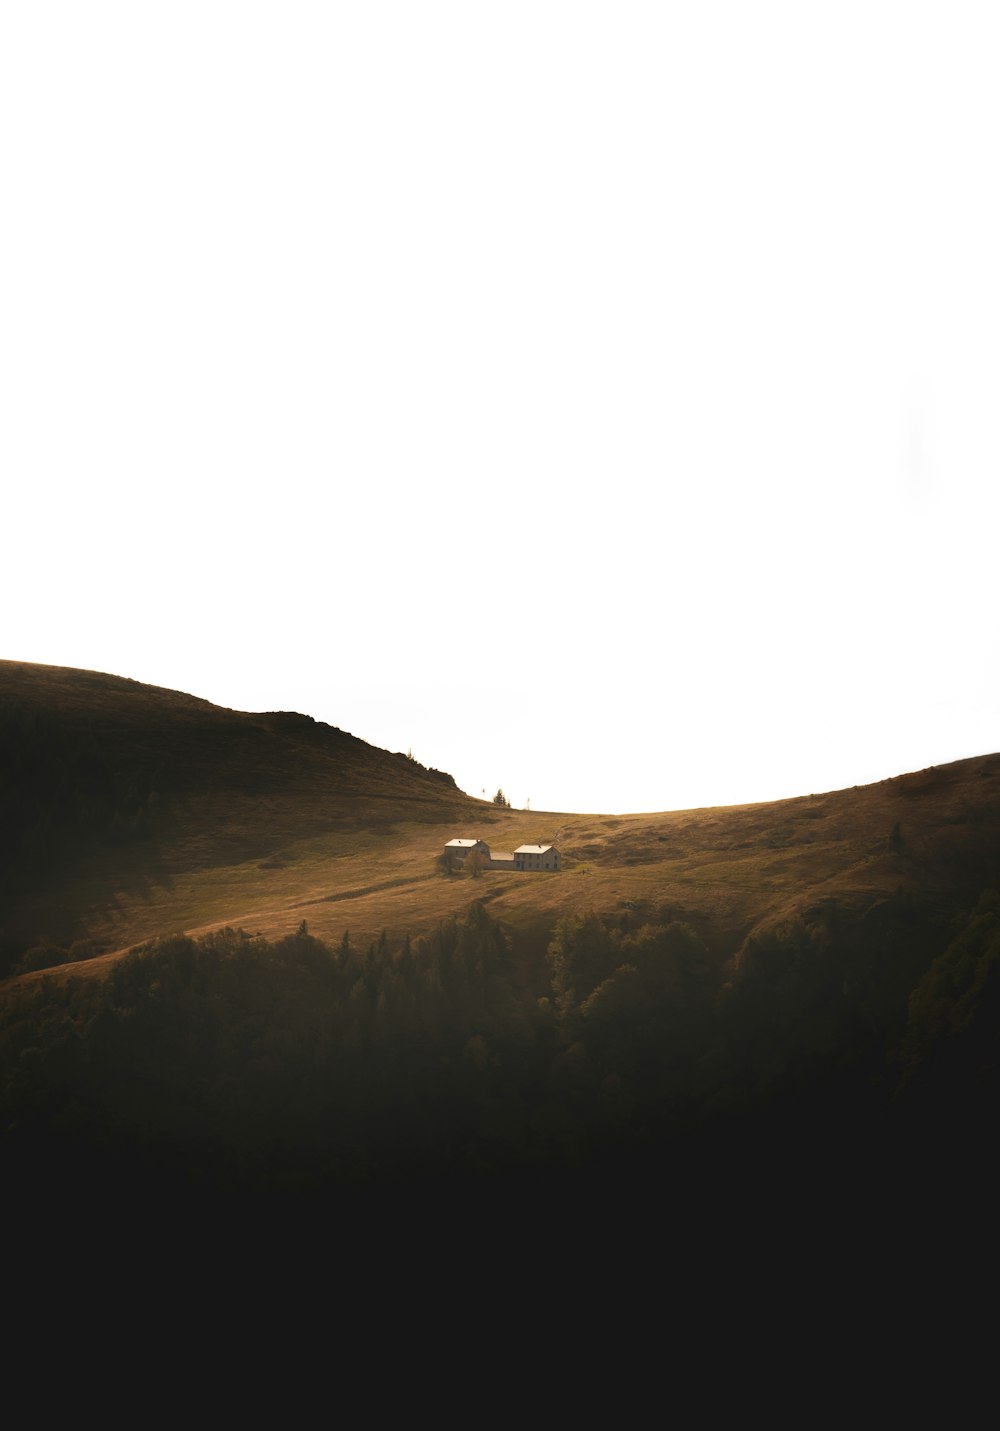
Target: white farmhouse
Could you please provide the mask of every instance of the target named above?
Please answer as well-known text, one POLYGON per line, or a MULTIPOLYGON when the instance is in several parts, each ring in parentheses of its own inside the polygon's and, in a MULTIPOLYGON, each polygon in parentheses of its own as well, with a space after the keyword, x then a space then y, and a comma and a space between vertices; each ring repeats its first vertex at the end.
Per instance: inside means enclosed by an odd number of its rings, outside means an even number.
POLYGON ((444 855, 453 869, 462 865, 471 853, 480 852, 488 863, 490 859, 490 850, 486 842, 478 839, 456 838, 447 842, 444 848, 444 855))
POLYGON ((523 844, 514 851, 514 869, 519 870, 560 870, 560 856, 558 850, 551 844, 540 845, 532 844, 523 844))

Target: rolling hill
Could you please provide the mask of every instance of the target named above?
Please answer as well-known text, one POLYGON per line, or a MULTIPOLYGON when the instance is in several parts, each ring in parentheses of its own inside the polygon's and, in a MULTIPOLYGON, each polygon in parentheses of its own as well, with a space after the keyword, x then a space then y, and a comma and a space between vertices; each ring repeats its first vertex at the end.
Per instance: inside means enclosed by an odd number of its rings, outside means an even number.
POLYGON ((974 1150, 996 1093, 1000 927, 1000 755, 987 755, 864 787, 748 806, 625 816, 514 811, 469 798, 447 776, 296 713, 243 714, 115 676, 0 662, 3 944, 0 1032, 7 1142, 24 1159, 113 1146, 115 1158, 211 1185, 362 1186, 428 1168, 447 1176, 634 1165, 660 1169, 681 1145, 787 1153, 790 1144, 859 1151, 905 1145, 915 1157, 929 1136, 974 1150), (453 834, 482 835, 494 849, 551 840, 563 854, 562 872, 446 876, 435 859, 453 834), (122 1069, 143 1068, 140 1102, 122 1069))
POLYGON ((209 919, 216 910, 228 916, 242 880, 282 887, 272 876, 318 841, 330 853, 368 851, 400 824, 442 827, 462 818, 473 802, 457 790, 451 777, 371 746, 338 729, 294 713, 245 714, 218 708, 203 700, 110 675, 0 661, 0 798, 5 818, 0 836, 6 910, 0 943, 9 954, 31 940, 93 941, 103 949, 209 919))

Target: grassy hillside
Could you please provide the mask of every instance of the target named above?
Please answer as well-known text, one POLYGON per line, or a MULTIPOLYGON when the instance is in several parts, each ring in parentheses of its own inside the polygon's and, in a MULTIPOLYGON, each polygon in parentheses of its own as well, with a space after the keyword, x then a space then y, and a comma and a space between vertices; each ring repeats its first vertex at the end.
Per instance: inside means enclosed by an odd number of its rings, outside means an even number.
POLYGON ((306 878, 310 850, 320 846, 331 858, 377 849, 399 822, 447 828, 474 803, 457 790, 451 777, 367 744, 343 731, 294 713, 245 714, 218 708, 203 700, 110 675, 0 661, 0 896, 3 900, 0 951, 8 961, 30 943, 89 941, 102 950, 181 927, 239 914, 244 891, 281 898, 302 884, 277 877, 291 863, 306 878))
POLYGON ((429 1170, 458 1176, 639 1166, 659 1176, 682 1146, 721 1149, 721 1163, 812 1146, 870 1158, 873 1148, 978 1147, 997 1095, 1000 1006, 1000 756, 990 755, 864 787, 760 805, 616 817, 515 811, 470 799, 446 776, 296 714, 246 715, 115 677, 8 663, 1 665, 4 945, 11 976, 0 987, 0 1107, 9 1147, 24 1158, 83 1148, 212 1185, 355 1186, 429 1170), (482 835, 495 850, 553 840, 564 855, 561 873, 445 875, 435 859, 453 834, 482 835))
POLYGON ((634 919, 667 906, 695 925, 719 958, 730 956, 751 930, 838 900, 843 918, 859 917, 888 900, 918 900, 929 918, 946 909, 959 891, 977 892, 995 872, 1000 826, 1000 756, 983 757, 866 787, 759 805, 617 817, 513 811, 466 797, 449 778, 300 714, 228 712, 191 696, 97 673, 0 662, 3 942, 9 966, 32 945, 49 944, 112 953, 158 935, 235 925, 278 938, 305 921, 320 938, 339 939, 347 928, 358 939, 423 933, 477 896, 516 931, 542 939, 563 914, 631 907, 634 919), (564 855, 561 875, 487 873, 477 883, 438 875, 433 861, 454 833, 483 835, 495 850, 530 841, 554 841, 564 855))

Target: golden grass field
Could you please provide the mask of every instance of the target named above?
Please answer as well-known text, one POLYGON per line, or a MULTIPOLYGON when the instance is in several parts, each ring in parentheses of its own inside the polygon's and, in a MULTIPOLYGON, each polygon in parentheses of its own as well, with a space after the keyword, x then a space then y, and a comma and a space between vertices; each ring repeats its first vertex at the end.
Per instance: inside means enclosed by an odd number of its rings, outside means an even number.
MULTIPOLYGON (((694 925, 718 960, 733 956, 750 930, 787 919, 832 899, 854 916, 902 893, 950 892, 958 882, 974 890, 995 874, 1000 840, 1000 755, 988 755, 863 787, 765 804, 621 816, 516 811, 474 799, 402 755, 393 755, 300 716, 230 713, 188 696, 109 676, 0 662, 0 710, 41 720, 73 740, 81 732, 139 770, 150 770, 157 790, 154 834, 126 846, 75 846, 53 876, 8 902, 7 922, 22 942, 91 940, 96 957, 62 966, 63 973, 98 975, 119 953, 157 936, 229 926, 280 937, 306 921, 310 932, 334 943, 347 931, 356 946, 386 933, 391 943, 425 933, 478 898, 514 932, 538 944, 564 914, 634 908, 634 919, 665 909, 694 925), (434 864, 447 839, 456 836, 482 836, 494 850, 513 850, 520 842, 555 843, 564 858, 560 873, 484 872, 478 879, 441 873, 434 864)), ((50 969, 21 979, 60 976, 50 969)))

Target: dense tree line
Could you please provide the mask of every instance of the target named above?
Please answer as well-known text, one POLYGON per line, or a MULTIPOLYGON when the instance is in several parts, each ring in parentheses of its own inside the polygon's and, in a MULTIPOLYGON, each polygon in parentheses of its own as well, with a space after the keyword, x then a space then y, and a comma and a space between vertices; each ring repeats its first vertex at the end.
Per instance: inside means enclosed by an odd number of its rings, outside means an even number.
POLYGON ((119 961, 105 979, 43 978, 7 995, 0 1022, 0 1114, 7 1168, 43 1169, 53 1178, 111 1167, 203 1187, 323 1189, 399 1186, 399 1179, 478 1177, 562 1170, 674 1169, 706 1156, 762 1158, 811 1144, 844 1148, 912 1133, 928 1115, 974 1135, 997 1093, 996 1037, 1000 1012, 1000 895, 993 887, 934 941, 901 903, 859 929, 830 905, 806 919, 751 936, 727 963, 712 957, 695 930, 665 914, 637 924, 617 912, 560 919, 544 952, 545 994, 523 976, 536 951, 520 948, 479 901, 426 937, 355 947, 348 934, 332 949, 301 928, 279 942, 237 931, 162 940, 119 961))

